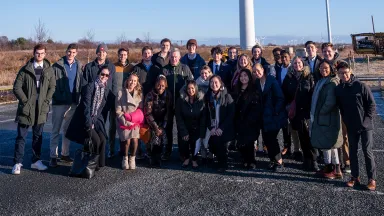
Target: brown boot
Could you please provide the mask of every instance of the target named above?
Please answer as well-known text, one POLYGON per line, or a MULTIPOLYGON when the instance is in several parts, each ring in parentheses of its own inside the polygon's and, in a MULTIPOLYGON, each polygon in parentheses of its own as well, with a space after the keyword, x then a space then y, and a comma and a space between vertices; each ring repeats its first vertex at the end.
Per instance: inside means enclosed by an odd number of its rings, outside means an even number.
POLYGON ((367 188, 368 190, 373 191, 376 189, 376 181, 372 179, 370 179, 368 183, 367 188))
POLYGON ((352 187, 360 185, 360 179, 359 177, 355 178, 356 177, 351 177, 351 179, 347 182, 347 186, 350 187, 352 187))

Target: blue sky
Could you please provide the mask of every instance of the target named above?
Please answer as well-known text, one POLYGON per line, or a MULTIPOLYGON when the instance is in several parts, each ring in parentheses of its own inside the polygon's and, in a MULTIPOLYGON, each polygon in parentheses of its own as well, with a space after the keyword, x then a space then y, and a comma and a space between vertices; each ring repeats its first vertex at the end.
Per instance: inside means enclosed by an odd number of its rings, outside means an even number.
MULTIPOLYGON (((2 2, 2 11, 0 15, 0 35, 4 35, 11 39, 19 37, 33 37, 34 27, 37 23, 39 18, 44 22, 53 40, 68 42, 76 41, 84 36, 89 29, 94 29, 96 41, 115 41, 117 37, 124 33, 128 39, 143 38, 144 33, 149 32, 151 39, 159 39, 166 37, 173 39, 203 38, 222 37, 239 38, 239 16, 238 0, 193 0, 189 1, 175 0, 97 0, 90 1, 86 0, 79 1, 71 0, 64 1, 46 0, 24 0, 12 1, 2 2), (38 10, 42 12, 34 12, 38 10)), ((322 35, 326 36, 327 32, 325 10, 325 0, 254 0, 255 12, 255 28, 257 36, 289 35, 302 36, 322 35)), ((376 32, 384 31, 384 0, 330 0, 332 33, 336 35, 347 35, 360 32, 371 32, 371 14, 375 17, 376 32)))

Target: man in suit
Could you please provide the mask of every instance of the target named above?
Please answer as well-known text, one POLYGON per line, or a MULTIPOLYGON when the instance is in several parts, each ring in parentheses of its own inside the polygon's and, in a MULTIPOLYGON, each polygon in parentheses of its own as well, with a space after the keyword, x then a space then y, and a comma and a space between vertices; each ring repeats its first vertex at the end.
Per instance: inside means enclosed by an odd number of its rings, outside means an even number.
POLYGON ((213 74, 215 74, 219 75, 227 88, 230 86, 231 78, 231 70, 230 66, 222 61, 222 56, 223 52, 221 48, 218 46, 211 48, 211 55, 213 59, 208 64, 213 74))
POLYGON ((322 59, 318 54, 317 56, 317 48, 315 42, 311 41, 307 41, 305 44, 306 50, 309 56, 304 59, 306 64, 308 64, 309 67, 312 74, 313 74, 316 83, 320 76, 319 75, 321 74, 317 74, 318 69, 319 71, 319 66, 322 59))

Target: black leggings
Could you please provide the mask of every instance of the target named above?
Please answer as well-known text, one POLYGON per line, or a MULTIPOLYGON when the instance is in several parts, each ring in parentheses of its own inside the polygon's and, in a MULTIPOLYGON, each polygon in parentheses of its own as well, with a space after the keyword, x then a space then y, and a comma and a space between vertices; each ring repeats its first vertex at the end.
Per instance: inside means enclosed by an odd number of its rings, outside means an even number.
MULTIPOLYGON (((101 167, 105 166, 105 149, 106 139, 103 133, 101 132, 97 132, 96 130, 92 129, 91 132, 91 138, 93 146, 92 152, 99 154, 99 167, 101 167)), ((90 151, 89 146, 84 146, 84 150, 86 151, 90 151)))
POLYGON ((209 140, 209 147, 211 152, 217 156, 218 164, 219 167, 223 168, 227 168, 228 166, 228 145, 229 145, 231 141, 227 142, 223 142, 221 141, 221 137, 217 136, 211 136, 209 140))
POLYGON ((190 155, 192 155, 192 159, 193 161, 197 161, 197 154, 195 155, 196 142, 198 138, 193 137, 189 137, 189 139, 188 141, 184 141, 180 136, 179 139, 179 143, 180 153, 181 155, 185 160, 190 158, 190 155))
POLYGON ((244 160, 244 163, 252 164, 250 163, 256 164, 255 156, 255 152, 254 141, 247 142, 243 142, 237 141, 237 145, 240 152, 244 160))
POLYGON ((268 153, 270 160, 276 162, 282 159, 281 154, 280 148, 277 137, 279 130, 275 130, 277 131, 272 131, 264 132, 263 130, 263 138, 267 147, 268 153))

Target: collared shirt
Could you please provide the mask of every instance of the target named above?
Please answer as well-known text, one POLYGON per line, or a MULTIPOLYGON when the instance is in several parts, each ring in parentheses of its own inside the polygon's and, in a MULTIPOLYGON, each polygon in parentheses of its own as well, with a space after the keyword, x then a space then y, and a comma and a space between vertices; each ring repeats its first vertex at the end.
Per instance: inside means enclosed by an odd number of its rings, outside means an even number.
POLYGON ((43 68, 43 60, 40 64, 35 61, 34 61, 33 65, 35 69, 36 68, 39 66, 43 68))
POLYGON ((192 54, 189 54, 188 52, 188 58, 191 60, 195 59, 197 55, 196 53, 192 54))
POLYGON ((281 78, 280 76, 281 80, 281 82, 282 84, 288 72, 288 68, 292 65, 290 64, 286 67, 283 66, 285 65, 282 65, 281 70, 281 78))
POLYGON ((212 70, 213 74, 217 74, 220 69, 221 63, 221 62, 218 64, 217 65, 214 61, 213 64, 213 72, 212 70))
POLYGON ((69 85, 70 91, 72 94, 75 85, 75 81, 77 72, 77 63, 75 59, 72 63, 69 63, 67 59, 68 58, 65 58, 64 63, 65 69, 67 73, 69 85))
POLYGON ((314 57, 311 59, 310 60, 308 56, 308 60, 310 65, 311 73, 315 72, 314 71, 314 67, 316 58, 316 56, 314 57))
POLYGON ((152 64, 151 60, 150 63, 148 65, 144 63, 144 62, 143 60, 143 65, 144 65, 147 71, 149 71, 152 65, 152 64))

